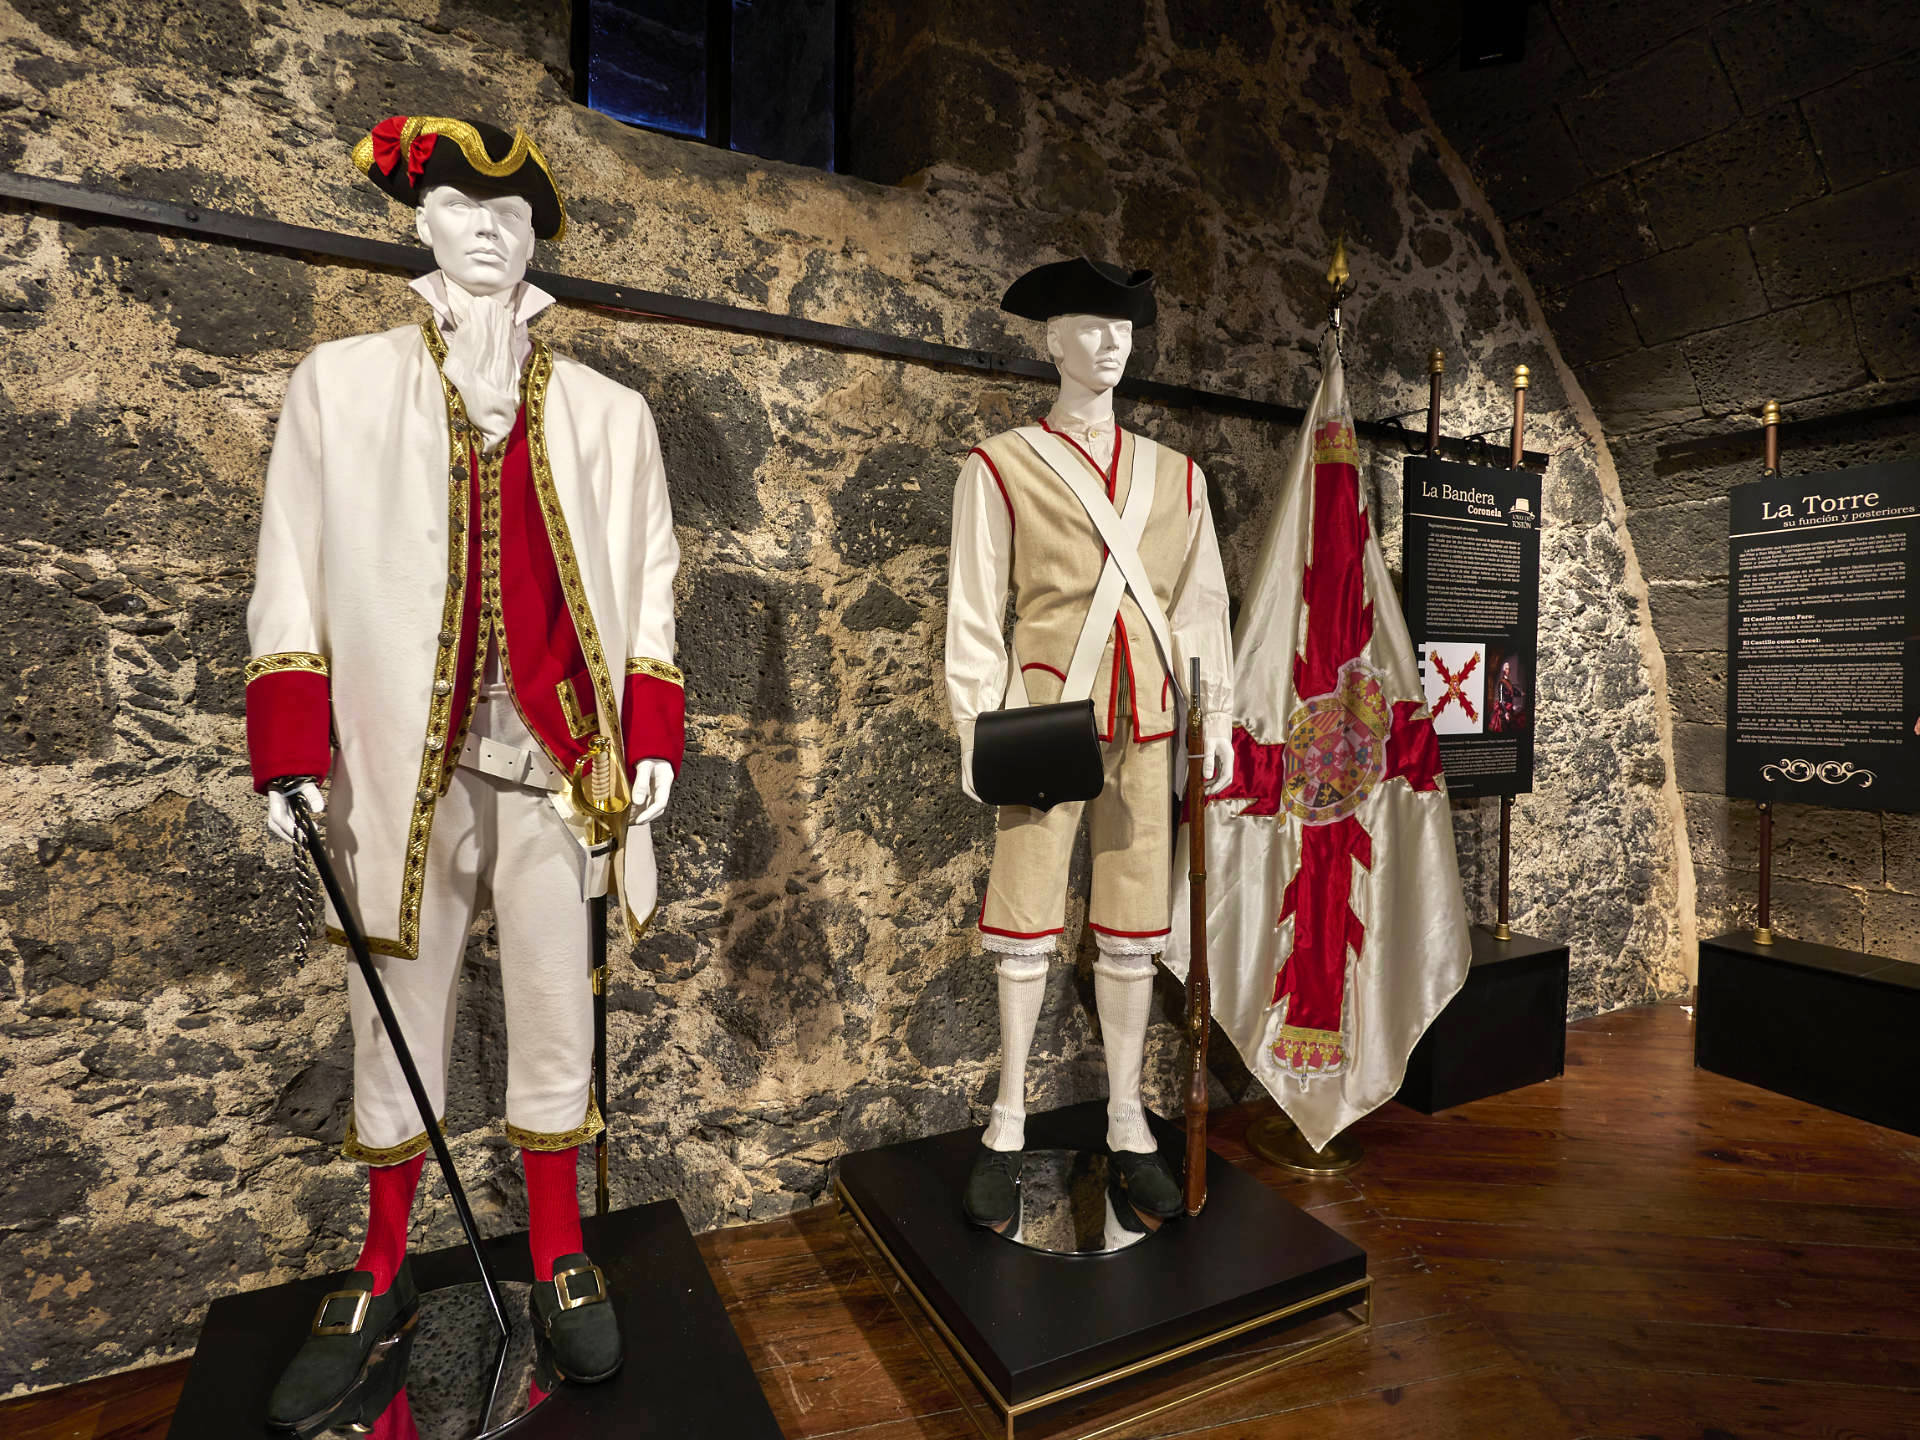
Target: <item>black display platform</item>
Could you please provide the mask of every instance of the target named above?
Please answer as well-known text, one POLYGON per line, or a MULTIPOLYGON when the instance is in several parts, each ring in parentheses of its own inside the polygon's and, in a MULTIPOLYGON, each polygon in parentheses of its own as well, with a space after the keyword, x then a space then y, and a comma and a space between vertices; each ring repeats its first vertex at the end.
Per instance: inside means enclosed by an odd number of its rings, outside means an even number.
POLYGON ((1914 1037, 1920 1034, 1920 965, 1781 937, 1768 946, 1757 943, 1747 931, 1700 942, 1694 1062, 1698 1067, 1906 1133, 1920 1135, 1920 1060, 1914 1037))
MULTIPOLYGON (((965 1223, 959 1200, 983 1132, 973 1127, 848 1156, 840 1164, 836 1187, 844 1202, 1005 1413, 1027 1413, 1092 1382, 1097 1384, 1264 1320, 1302 1323, 1364 1303, 1368 1282, 1364 1252, 1254 1179, 1209 1153, 1207 1206, 1198 1218, 1175 1220, 1140 1245, 1096 1257, 1037 1252, 965 1223)), ((1032 1148, 1097 1149, 1105 1143, 1105 1103, 1096 1101, 1028 1117, 1027 1142, 1032 1148)), ((1151 1116, 1162 1151, 1178 1174, 1183 1133, 1151 1116)))
MULTIPOLYGON (((710 1440, 782 1440, 780 1431, 676 1202, 668 1200, 583 1219, 587 1251, 602 1268, 619 1309, 628 1362, 614 1379, 592 1386, 564 1385, 510 1428, 514 1440, 635 1440, 645 1437, 710 1440)), ((319 1301, 342 1277, 321 1276, 213 1301, 168 1433, 170 1440, 271 1436, 261 1420, 275 1381, 303 1339, 319 1301)), ((415 1280, 424 1292, 478 1281, 471 1253, 463 1245, 414 1256, 415 1280)), ((488 1240, 488 1260, 501 1282, 532 1280, 524 1233, 488 1240)))
POLYGON ((1564 1072, 1569 956, 1568 945, 1519 935, 1500 942, 1483 926, 1471 928, 1472 956, 1466 983, 1434 1021, 1411 1054, 1402 1086, 1395 1099, 1427 1114, 1557 1077, 1564 1072))

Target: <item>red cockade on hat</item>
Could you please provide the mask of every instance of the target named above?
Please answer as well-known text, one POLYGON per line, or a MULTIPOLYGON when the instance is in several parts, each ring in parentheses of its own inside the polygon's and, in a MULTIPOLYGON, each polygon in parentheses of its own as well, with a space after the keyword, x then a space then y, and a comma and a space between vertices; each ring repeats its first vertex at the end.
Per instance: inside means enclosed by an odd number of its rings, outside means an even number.
POLYGON ((371 131, 375 162, 383 173, 391 177, 405 147, 408 181, 417 184, 438 137, 432 132, 414 135, 408 145, 406 132, 411 117, 396 114, 378 123, 371 131))

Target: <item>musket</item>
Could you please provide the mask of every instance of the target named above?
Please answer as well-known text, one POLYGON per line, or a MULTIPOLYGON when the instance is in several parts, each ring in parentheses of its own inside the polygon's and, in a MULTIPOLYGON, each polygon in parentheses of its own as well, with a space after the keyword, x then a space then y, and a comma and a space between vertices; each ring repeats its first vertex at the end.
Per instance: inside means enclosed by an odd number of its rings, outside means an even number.
MULTIPOLYGON (((611 848, 610 865, 620 864, 617 844, 632 800, 623 765, 615 759, 612 743, 604 734, 595 737, 572 777, 572 792, 577 808, 588 817, 592 852, 597 855, 611 848)), ((615 889, 610 876, 607 888, 589 899, 589 959, 594 1015, 593 1081, 595 1101, 603 1126, 595 1138, 596 1214, 606 1215, 609 1205, 607 1106, 606 999, 609 896, 615 889)))
POLYGON ((1207 1055, 1210 1025, 1210 985, 1207 948, 1206 901, 1205 767, 1206 749, 1201 703, 1199 659, 1192 659, 1187 722, 1187 757, 1186 812, 1189 846, 1190 936, 1187 995, 1189 1042, 1189 1070, 1185 1106, 1186 1141, 1185 1206, 1188 1216, 1198 1216, 1206 1201, 1207 1126, 1208 1118, 1207 1055))
POLYGON ((503 1342, 511 1332, 497 1285, 486 1258, 478 1229, 442 1132, 384 986, 375 967, 357 912, 343 893, 325 850, 318 825, 311 811, 296 792, 287 793, 288 804, 396 1056, 465 1235, 491 1311, 503 1342))

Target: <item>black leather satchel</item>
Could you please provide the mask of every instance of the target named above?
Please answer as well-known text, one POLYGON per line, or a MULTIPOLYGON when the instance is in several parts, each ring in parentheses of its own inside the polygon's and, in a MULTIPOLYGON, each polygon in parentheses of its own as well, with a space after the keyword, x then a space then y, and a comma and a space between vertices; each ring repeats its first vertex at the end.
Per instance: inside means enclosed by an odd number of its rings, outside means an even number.
POLYGON ((972 777, 975 792, 986 805, 1027 805, 1044 812, 1059 804, 1089 800, 1100 794, 1104 785, 1104 767, 1091 698, 1078 701, 1001 709, 980 714, 975 722, 972 777))

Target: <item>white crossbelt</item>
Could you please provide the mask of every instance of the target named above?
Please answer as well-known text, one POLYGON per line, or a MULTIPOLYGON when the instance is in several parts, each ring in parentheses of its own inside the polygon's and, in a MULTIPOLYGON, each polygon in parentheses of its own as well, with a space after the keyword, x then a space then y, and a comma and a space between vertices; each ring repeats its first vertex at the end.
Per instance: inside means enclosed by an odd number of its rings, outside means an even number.
POLYGON ((462 747, 458 761, 459 765, 512 783, 553 792, 561 791, 565 786, 562 778, 547 756, 540 750, 526 750, 470 733, 462 747))

